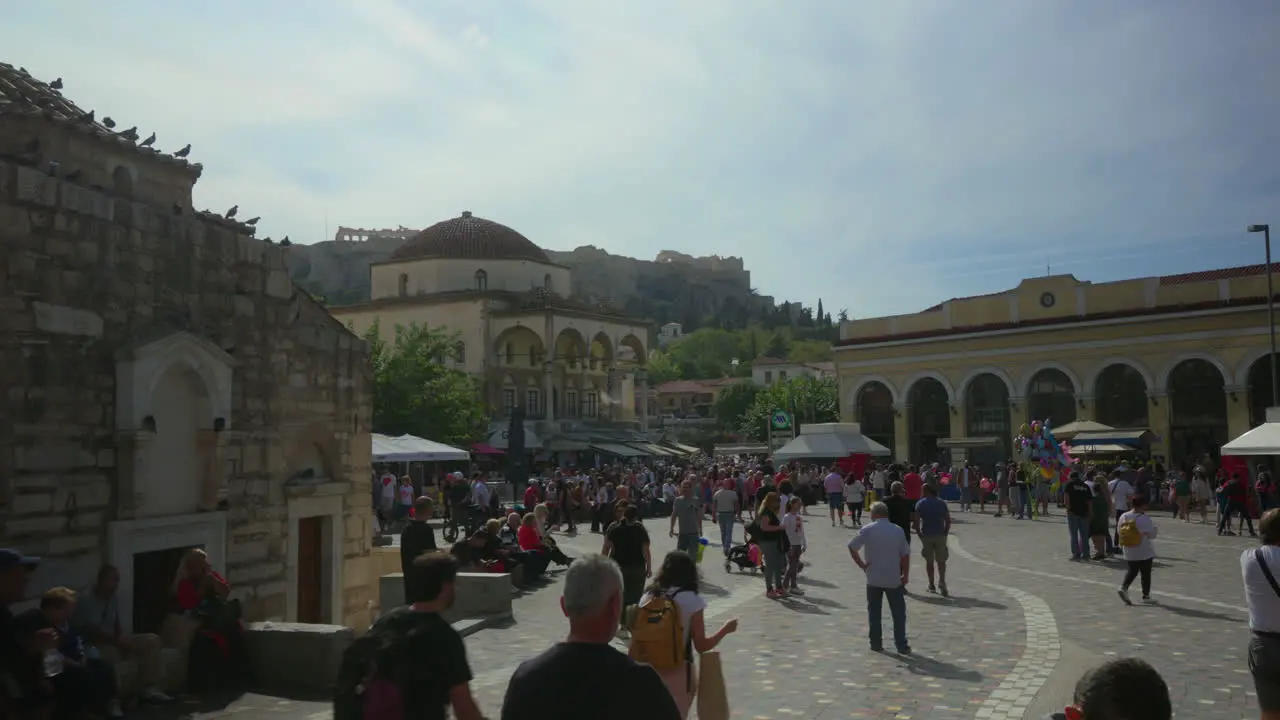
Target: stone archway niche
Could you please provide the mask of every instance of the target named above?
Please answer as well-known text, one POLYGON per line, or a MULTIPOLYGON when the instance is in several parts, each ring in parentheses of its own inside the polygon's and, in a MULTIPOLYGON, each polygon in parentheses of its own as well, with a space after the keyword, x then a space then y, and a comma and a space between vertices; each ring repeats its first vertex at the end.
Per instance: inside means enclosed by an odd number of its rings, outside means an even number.
POLYGON ((141 345, 123 354, 117 361, 116 424, 120 457, 120 517, 153 517, 215 509, 222 484, 217 459, 217 434, 231 427, 232 358, 208 340, 181 331, 141 345))
POLYGON ((108 556, 121 573, 120 603, 122 625, 129 632, 136 619, 153 616, 155 609, 151 591, 171 583, 181 549, 203 547, 216 569, 224 569, 226 545, 226 517, 224 512, 213 512, 224 489, 218 454, 218 434, 231 426, 232 358, 214 344, 193 334, 179 332, 137 346, 117 356, 115 417, 118 481, 117 518, 108 528, 108 556), (135 598, 135 587, 149 590, 145 597, 135 598), (158 554, 164 554, 163 563, 152 562, 158 554))

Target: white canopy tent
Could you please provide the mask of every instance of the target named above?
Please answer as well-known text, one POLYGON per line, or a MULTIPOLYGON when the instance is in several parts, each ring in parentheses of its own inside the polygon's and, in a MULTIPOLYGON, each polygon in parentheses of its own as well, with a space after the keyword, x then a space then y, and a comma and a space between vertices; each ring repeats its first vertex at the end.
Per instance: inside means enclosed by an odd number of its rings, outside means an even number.
POLYGON ((1240 456, 1280 455, 1280 408, 1267 408, 1266 413, 1266 422, 1244 433, 1221 448, 1221 455, 1240 456))
POLYGON ((374 462, 441 462, 466 461, 470 457, 468 451, 410 435, 395 437, 374 433, 372 437, 372 453, 374 462))
POLYGON ((795 460, 810 459, 841 458, 854 454, 865 454, 875 456, 887 456, 891 454, 888 448, 861 434, 859 423, 822 423, 802 426, 801 434, 772 453, 776 462, 789 462, 795 460))

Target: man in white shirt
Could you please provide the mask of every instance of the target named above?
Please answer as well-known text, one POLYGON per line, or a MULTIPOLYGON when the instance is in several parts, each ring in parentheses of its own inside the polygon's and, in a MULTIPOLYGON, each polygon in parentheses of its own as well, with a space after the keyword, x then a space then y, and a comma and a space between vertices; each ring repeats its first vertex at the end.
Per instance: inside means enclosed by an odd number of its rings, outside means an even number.
POLYGON ((491 497, 491 492, 482 476, 477 476, 472 488, 472 502, 484 510, 488 510, 491 497))
POLYGON ((909 578, 910 550, 905 531, 888 521, 889 509, 884 502, 875 502, 870 509, 872 522, 862 528, 847 545, 854 563, 866 573, 870 648, 877 653, 883 651, 881 622, 882 601, 887 597, 893 624, 894 641, 898 653, 904 655, 911 654, 906 631, 905 587, 909 578))
POLYGON ((1119 519, 1122 514, 1130 509, 1130 501, 1135 492, 1133 487, 1118 471, 1114 471, 1108 485, 1112 499, 1112 507, 1116 526, 1112 536, 1108 538, 1108 554, 1116 554, 1120 553, 1119 536, 1119 519))
POLYGON ((962 512, 966 512, 971 511, 972 501, 972 494, 970 469, 967 464, 960 464, 955 471, 958 479, 958 485, 961 494, 960 499, 960 508, 962 512))
POLYGON ((878 464, 871 477, 873 489, 877 500, 883 499, 887 494, 887 489, 886 487, 888 474, 885 468, 882 464, 878 464))

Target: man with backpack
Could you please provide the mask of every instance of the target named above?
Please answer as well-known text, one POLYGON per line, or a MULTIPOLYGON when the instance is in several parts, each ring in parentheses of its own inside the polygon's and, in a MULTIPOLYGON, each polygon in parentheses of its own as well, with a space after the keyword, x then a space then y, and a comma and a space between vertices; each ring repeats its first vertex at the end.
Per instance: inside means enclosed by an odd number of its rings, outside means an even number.
POLYGON ((570 626, 567 639, 520 665, 510 680, 503 703, 502 720, 541 720, 550 717, 566 720, 681 720, 678 707, 653 667, 636 662, 609 644, 618 630, 622 599, 623 580, 618 564, 603 555, 587 554, 576 560, 565 574, 561 606, 570 626))
POLYGON ((462 638, 439 614, 453 605, 458 562, 451 555, 439 551, 424 553, 413 561, 413 573, 405 577, 412 603, 384 615, 345 651, 336 685, 334 720, 444 720, 450 707, 456 720, 484 720, 469 689, 472 676, 462 638))

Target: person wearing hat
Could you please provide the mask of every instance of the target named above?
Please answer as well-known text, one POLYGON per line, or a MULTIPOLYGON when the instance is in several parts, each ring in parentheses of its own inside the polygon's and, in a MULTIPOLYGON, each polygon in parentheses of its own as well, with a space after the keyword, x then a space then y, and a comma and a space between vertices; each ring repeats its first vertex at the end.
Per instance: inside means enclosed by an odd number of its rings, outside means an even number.
POLYGON ((27 556, 14 549, 0 549, 0 717, 15 718, 39 717, 52 703, 52 688, 42 680, 41 659, 44 651, 55 648, 57 643, 57 634, 49 628, 25 637, 15 622, 10 606, 24 599, 30 574, 39 566, 39 558, 27 556))

